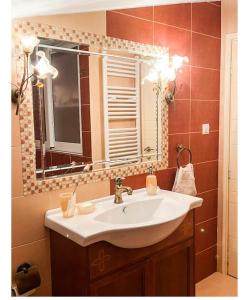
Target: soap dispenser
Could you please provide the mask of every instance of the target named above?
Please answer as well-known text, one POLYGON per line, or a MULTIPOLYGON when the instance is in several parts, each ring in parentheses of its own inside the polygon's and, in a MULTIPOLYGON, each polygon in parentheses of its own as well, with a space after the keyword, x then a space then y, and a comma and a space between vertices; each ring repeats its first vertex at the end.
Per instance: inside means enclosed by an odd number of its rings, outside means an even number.
POLYGON ((155 195, 157 192, 157 179, 156 174, 155 176, 153 172, 153 168, 154 167, 150 166, 148 168, 148 174, 146 178, 146 191, 148 195, 155 195))

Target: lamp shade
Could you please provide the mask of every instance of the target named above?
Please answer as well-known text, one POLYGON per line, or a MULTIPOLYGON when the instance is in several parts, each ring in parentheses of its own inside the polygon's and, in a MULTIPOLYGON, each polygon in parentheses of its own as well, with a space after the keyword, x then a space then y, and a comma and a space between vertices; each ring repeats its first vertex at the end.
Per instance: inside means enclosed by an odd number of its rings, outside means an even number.
POLYGON ((52 79, 56 78, 58 74, 58 73, 57 69, 53 67, 50 63, 48 59, 45 55, 44 51, 38 51, 36 55, 40 57, 40 58, 38 62, 34 67, 34 71, 37 76, 39 79, 43 79, 47 78, 48 75, 51 75, 52 79))
POLYGON ((24 52, 29 54, 33 52, 34 47, 38 45, 39 41, 39 39, 34 36, 28 35, 26 35, 21 38, 21 42, 23 49, 24 52))

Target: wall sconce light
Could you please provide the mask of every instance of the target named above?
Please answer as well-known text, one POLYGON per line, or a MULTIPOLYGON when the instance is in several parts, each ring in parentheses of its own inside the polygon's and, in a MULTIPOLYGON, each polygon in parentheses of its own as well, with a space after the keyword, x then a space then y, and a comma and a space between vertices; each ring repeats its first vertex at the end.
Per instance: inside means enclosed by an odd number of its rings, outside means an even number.
POLYGON ((167 104, 174 102, 176 91, 176 79, 178 71, 182 66, 183 64, 189 62, 188 57, 183 57, 176 55, 172 56, 169 60, 169 55, 166 55, 162 58, 154 61, 152 68, 148 75, 144 78, 154 83, 154 91, 156 92, 157 98, 162 94, 167 104))
POLYGON ((36 65, 31 67, 32 71, 30 76, 30 57, 35 47, 39 44, 39 39, 33 36, 24 36, 21 40, 22 47, 23 49, 24 69, 20 85, 12 89, 11 94, 12 102, 17 104, 16 115, 18 115, 20 105, 22 104, 25 98, 25 92, 28 86, 29 80, 33 77, 37 79, 37 83, 34 85, 39 88, 43 88, 43 83, 38 80, 41 79, 45 79, 49 74, 53 80, 58 74, 58 70, 51 66, 43 51, 37 51, 36 55, 39 59, 36 65))
POLYGON ((174 102, 176 91, 176 79, 178 70, 182 67, 183 63, 188 63, 189 60, 188 57, 182 57, 177 55, 173 55, 175 56, 171 57, 170 65, 169 69, 171 70, 171 76, 166 76, 168 77, 168 81, 167 86, 165 92, 165 101, 169 104, 173 102, 174 102))

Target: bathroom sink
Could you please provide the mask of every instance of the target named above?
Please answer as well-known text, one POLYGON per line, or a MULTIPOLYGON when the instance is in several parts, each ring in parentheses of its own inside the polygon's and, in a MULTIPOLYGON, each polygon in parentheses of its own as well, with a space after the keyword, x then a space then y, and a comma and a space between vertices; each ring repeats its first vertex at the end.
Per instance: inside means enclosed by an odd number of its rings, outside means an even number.
POLYGON ((102 240, 109 242, 116 246, 124 248, 136 248, 149 246, 158 242, 168 237, 181 223, 188 212, 192 209, 202 205, 202 199, 165 190, 158 190, 157 196, 147 196, 145 189, 134 190, 133 196, 123 195, 123 204, 113 204, 113 196, 105 197, 91 201, 96 205, 96 211, 88 215, 77 215, 72 218, 63 218, 60 209, 54 209, 46 212, 45 221, 45 226, 76 242, 82 246, 86 246, 102 240))
POLYGON ((147 199, 142 201, 134 202, 115 207, 96 216, 95 219, 97 221, 113 224, 138 224, 151 221, 155 218, 156 219, 158 215, 162 218, 166 218, 174 215, 178 212, 180 207, 176 206, 174 202, 167 199, 163 200, 162 198, 156 198, 151 200, 147 199))

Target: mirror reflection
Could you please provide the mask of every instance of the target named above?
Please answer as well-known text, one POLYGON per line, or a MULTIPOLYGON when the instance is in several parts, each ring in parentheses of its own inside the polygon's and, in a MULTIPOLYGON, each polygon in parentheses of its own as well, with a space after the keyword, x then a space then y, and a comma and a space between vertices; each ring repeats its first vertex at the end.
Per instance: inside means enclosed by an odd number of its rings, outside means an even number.
MULTIPOLYGON (((34 125, 36 149, 36 170, 37 178, 42 178, 67 174, 77 172, 82 172, 149 161, 161 160, 162 139, 161 116, 161 102, 156 95, 153 82, 144 79, 150 74, 152 57, 145 57, 138 54, 116 49, 110 50, 88 45, 83 45, 50 39, 39 38, 40 42, 36 50, 44 51, 52 66, 58 70, 58 76, 54 79, 47 77, 44 81, 44 87, 40 89, 33 85, 33 99, 34 125)), ((32 61, 38 60, 35 51, 32 57, 32 61)))

